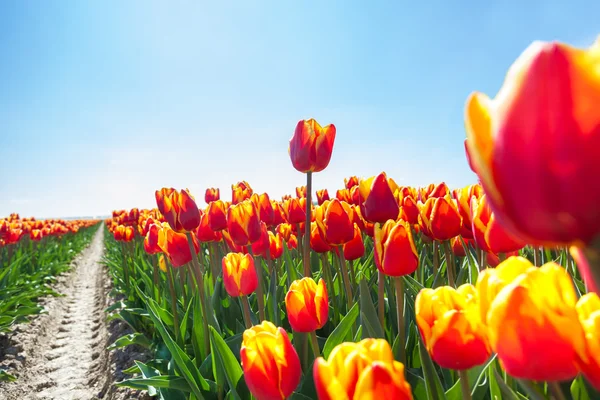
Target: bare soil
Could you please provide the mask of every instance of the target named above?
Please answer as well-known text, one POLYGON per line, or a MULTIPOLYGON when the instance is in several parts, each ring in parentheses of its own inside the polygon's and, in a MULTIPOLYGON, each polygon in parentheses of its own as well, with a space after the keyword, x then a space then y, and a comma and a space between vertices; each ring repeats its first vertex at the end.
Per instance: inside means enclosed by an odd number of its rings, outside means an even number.
POLYGON ((128 326, 120 321, 114 321, 107 327, 104 310, 110 301, 108 294, 111 285, 106 270, 101 261, 103 253, 103 230, 102 226, 95 235, 91 243, 74 261, 71 271, 58 278, 55 290, 65 296, 43 298, 42 303, 48 311, 27 324, 19 325, 10 336, 0 337, 0 366, 18 378, 16 382, 0 383, 0 399, 13 400, 75 400, 98 399, 119 400, 148 398, 145 394, 128 389, 115 387, 113 383, 126 378, 121 371, 132 365, 133 359, 145 359, 144 354, 132 347, 110 353, 106 349, 109 344, 127 332, 128 326))

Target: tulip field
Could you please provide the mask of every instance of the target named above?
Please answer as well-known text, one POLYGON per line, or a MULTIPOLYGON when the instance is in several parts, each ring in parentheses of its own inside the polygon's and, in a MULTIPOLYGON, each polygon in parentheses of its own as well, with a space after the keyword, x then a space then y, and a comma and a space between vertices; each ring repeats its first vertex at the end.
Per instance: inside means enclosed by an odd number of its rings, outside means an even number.
MULTIPOLYGON (((144 349, 148 359, 132 361, 118 385, 167 400, 384 399, 533 399, 600 399, 600 224, 597 150, 600 146, 600 41, 583 51, 560 43, 535 43, 513 64, 496 99, 474 92, 465 106, 466 159, 479 182, 455 189, 440 181, 419 187, 401 186, 384 172, 372 177, 355 177, 351 170, 335 192, 313 186, 313 177, 335 162, 336 125, 321 126, 314 118, 298 121, 288 146, 291 165, 307 182, 280 199, 255 190, 243 179, 225 190, 208 187, 204 193, 191 193, 188 189, 158 188, 153 194, 157 208, 116 210, 104 222, 104 262, 112 282, 113 303, 105 310, 108 321, 122 320, 131 329, 108 347, 111 351, 135 345, 144 349)), ((97 226, 94 221, 33 221, 13 217, 0 221, 0 332, 40 311, 35 299, 52 291, 47 285, 89 241, 97 226)))

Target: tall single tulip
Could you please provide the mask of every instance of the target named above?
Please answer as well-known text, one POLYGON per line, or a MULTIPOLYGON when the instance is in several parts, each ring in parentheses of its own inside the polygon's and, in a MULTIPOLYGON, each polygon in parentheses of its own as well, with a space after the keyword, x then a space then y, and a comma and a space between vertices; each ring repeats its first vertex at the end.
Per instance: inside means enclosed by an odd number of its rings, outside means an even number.
POLYGON ((293 136, 289 144, 289 152, 292 163, 295 169, 302 173, 313 172, 319 172, 325 169, 329 164, 331 157, 336 134, 336 127, 332 124, 322 127, 313 119, 299 121, 297 125, 293 136))
POLYGON ((229 295, 233 297, 244 295, 248 296, 255 291, 258 285, 258 280, 253 257, 249 254, 233 253, 229 253, 222 258, 223 282, 226 290, 229 295))
POLYGON ((403 364, 395 360, 389 343, 383 339, 365 339, 357 343, 345 342, 335 347, 331 352, 327 361, 318 357, 313 366, 313 377, 319 400, 384 400, 388 399, 401 400, 412 400, 411 388, 405 377, 405 368, 403 364))
POLYGON ((597 111, 600 106, 600 38, 589 49, 580 49, 558 42, 533 42, 520 56, 509 69, 502 87, 494 100, 479 92, 471 94, 466 102, 465 115, 468 155, 475 171, 481 180, 491 206, 498 219, 513 233, 530 243, 541 245, 565 245, 573 243, 588 244, 600 234, 600 185, 591 184, 600 174, 600 115, 597 111))
POLYGON ((278 328, 270 322, 264 321, 263 323, 246 330, 243 335, 240 355, 245 381, 251 393, 259 400, 282 400, 288 398, 295 390, 300 382, 302 372, 299 357, 291 343, 288 335, 283 328, 278 328))
POLYGON ((285 299, 286 308, 289 321, 293 331, 306 333, 314 331, 323 327, 327 321, 328 317, 328 298, 327 289, 323 280, 321 279, 318 284, 311 278, 307 277, 292 282, 285 299))
POLYGON ((459 370, 465 370, 484 363, 491 354, 485 326, 481 320, 478 307, 476 288, 468 283, 456 289, 449 286, 444 286, 434 289, 422 289, 417 296, 415 302, 415 311, 417 324, 426 347, 433 360, 444 368, 459 370))

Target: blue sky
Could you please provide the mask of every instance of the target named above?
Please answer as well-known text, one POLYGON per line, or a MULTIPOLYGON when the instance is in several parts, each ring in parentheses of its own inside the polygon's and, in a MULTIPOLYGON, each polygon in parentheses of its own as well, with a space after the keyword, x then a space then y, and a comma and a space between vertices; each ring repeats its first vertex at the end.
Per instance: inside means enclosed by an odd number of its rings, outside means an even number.
POLYGON ((292 168, 286 149, 297 120, 313 117, 323 124, 336 123, 338 134, 330 167, 314 177, 314 189, 327 188, 334 193, 347 175, 370 176, 384 170, 401 184, 418 186, 442 180, 455 187, 475 182, 463 155, 463 105, 470 91, 479 90, 495 96, 508 67, 533 40, 558 40, 587 47, 599 33, 600 2, 522 1, 403 2, 395 1, 172 1, 41 1, 1 2, 0 11, 0 216, 14 211, 40 217, 108 214, 113 208, 154 207, 154 190, 163 186, 187 187, 200 199, 206 187, 218 186, 228 199, 231 183, 245 179, 259 192, 267 191, 273 197, 292 192, 305 178, 292 168))

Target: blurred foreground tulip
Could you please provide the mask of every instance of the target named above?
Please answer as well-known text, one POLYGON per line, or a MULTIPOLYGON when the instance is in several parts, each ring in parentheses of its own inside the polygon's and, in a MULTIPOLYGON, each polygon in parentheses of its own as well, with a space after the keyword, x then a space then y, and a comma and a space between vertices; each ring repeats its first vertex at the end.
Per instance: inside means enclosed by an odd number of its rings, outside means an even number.
POLYGON ((584 375, 596 390, 600 390, 600 299, 596 293, 588 293, 580 298, 576 305, 576 309, 585 334, 586 344, 584 353, 581 355, 580 368, 584 375))
POLYGON ((246 383, 252 394, 259 400, 282 400, 288 398, 294 391, 300 382, 302 372, 299 357, 291 343, 288 335, 283 328, 278 328, 270 322, 264 321, 263 323, 246 330, 243 335, 240 356, 246 383))
POLYGON ((449 286, 443 286, 436 289, 422 289, 417 296, 415 302, 415 311, 417 324, 426 347, 433 360, 444 368, 459 370, 465 370, 484 363, 490 357, 491 352, 487 337, 486 329, 480 317, 477 301, 477 294, 474 286, 466 284, 456 289, 449 286))
POLYGON ((405 368, 403 364, 395 360, 389 343, 383 339, 365 339, 357 343, 343 343, 335 347, 331 352, 327 361, 322 358, 316 360, 313 367, 313 377, 319 400, 412 400, 411 387, 405 379, 405 368))
POLYGON ((490 344, 507 373, 517 378, 538 381, 561 381, 573 378, 577 373, 578 354, 583 354, 585 347, 585 337, 579 321, 575 307, 577 299, 571 278, 565 269, 553 263, 548 263, 538 268, 521 257, 512 257, 501 263, 493 272, 480 274, 477 282, 481 311, 488 328, 490 344))
POLYGON ((600 185, 590 185, 600 174, 600 112, 600 38, 590 49, 579 49, 557 42, 533 42, 520 56, 509 69, 502 87, 494 100, 479 92, 471 94, 466 103, 465 116, 468 156, 481 181, 491 206, 498 219, 513 233, 530 243, 541 245, 567 245, 573 243, 589 244, 600 232, 600 185))

